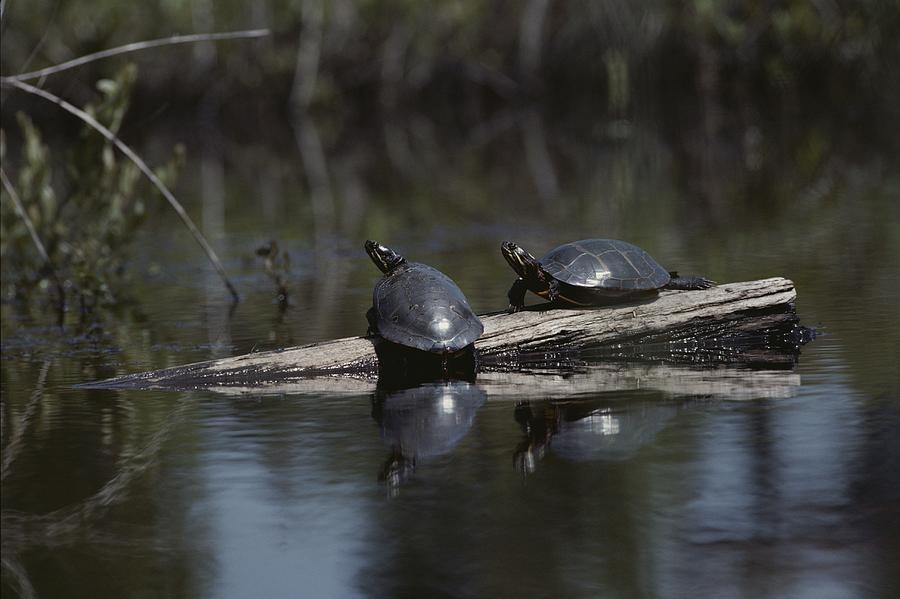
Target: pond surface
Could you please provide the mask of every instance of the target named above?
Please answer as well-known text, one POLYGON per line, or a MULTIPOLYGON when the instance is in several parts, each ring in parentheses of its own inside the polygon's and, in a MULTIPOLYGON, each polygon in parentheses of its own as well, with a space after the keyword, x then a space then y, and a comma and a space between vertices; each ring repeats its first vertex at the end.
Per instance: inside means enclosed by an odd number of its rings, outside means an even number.
POLYGON ((225 142, 216 149, 191 148, 180 194, 220 252, 244 299, 233 308, 220 281, 172 215, 160 209, 136 244, 131 270, 133 302, 89 327, 56 328, 50 315, 3 305, 2 357, 3 594, 48 597, 726 597, 858 598, 898 596, 900 552, 900 172, 894 151, 858 151, 862 140, 824 124, 752 125, 722 148, 689 129, 663 140, 652 121, 590 127, 576 134, 525 112, 441 145, 421 120, 387 126, 375 143, 326 152, 325 183, 305 193, 296 148, 247 148, 225 142), (707 369, 662 363, 598 362, 565 374, 486 373, 474 382, 435 383, 392 393, 358 382, 254 393, 83 390, 72 385, 121 374, 362 333, 377 271, 361 249, 364 238, 377 239, 454 277, 479 313, 503 308, 513 275, 499 254, 499 241, 511 238, 538 254, 561 242, 586 237, 621 238, 641 245, 665 265, 725 282, 784 275, 797 283, 799 318, 820 332, 792 364, 768 370, 723 366, 707 369), (255 249, 272 238, 290 254, 289 307, 282 312, 255 249))

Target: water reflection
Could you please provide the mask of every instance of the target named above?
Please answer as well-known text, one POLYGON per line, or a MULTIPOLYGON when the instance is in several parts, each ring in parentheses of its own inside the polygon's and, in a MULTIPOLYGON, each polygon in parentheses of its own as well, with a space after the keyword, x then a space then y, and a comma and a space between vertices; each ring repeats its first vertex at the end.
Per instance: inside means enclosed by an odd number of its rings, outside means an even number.
POLYGON ((386 482, 392 494, 396 494, 400 486, 414 474, 418 460, 448 455, 469 431, 477 413, 487 398, 485 391, 473 383, 465 381, 443 381, 395 391, 377 390, 372 401, 372 416, 379 426, 383 441, 390 449, 390 453, 379 474, 379 479, 386 482))
MULTIPOLYGON (((524 368, 517 370, 498 370, 494 367, 477 373, 478 386, 491 398, 500 401, 540 401, 549 397, 569 400, 588 399, 603 394, 630 393, 653 390, 667 397, 701 397, 708 399, 739 402, 762 399, 785 399, 796 396, 801 387, 801 375, 790 369, 754 369, 741 366, 724 366, 705 368, 691 365, 612 361, 607 363, 567 364, 566 368, 524 368)), ((177 380, 165 388, 182 389, 204 389, 228 396, 311 395, 327 394, 343 396, 349 395, 384 394, 409 388, 425 383, 450 379, 454 382, 475 382, 476 375, 470 355, 461 361, 447 363, 459 369, 445 370, 440 360, 424 361, 425 369, 381 370, 377 379, 369 373, 362 372, 357 375, 285 377, 258 381, 236 378, 232 381, 195 379, 177 380)), ((129 379, 119 379, 113 384, 118 388, 155 388, 155 380, 145 381, 139 376, 129 379)))
POLYGON ((525 402, 516 405, 514 417, 526 436, 514 452, 513 462, 517 470, 525 474, 533 473, 542 459, 551 451, 561 458, 574 461, 625 460, 634 456, 641 447, 652 442, 656 436, 679 411, 673 404, 629 403, 614 400, 607 395, 595 399, 562 403, 551 401, 525 402))
MULTIPOLYGON (((43 567, 52 571, 66 560, 67 550, 76 545, 90 546, 97 551, 119 555, 144 553, 148 546, 170 546, 169 541, 162 541, 158 532, 143 522, 130 522, 125 533, 116 525, 113 513, 141 497, 152 495, 152 473, 159 469, 165 448, 184 421, 191 402, 181 401, 171 408, 149 408, 131 405, 114 396, 95 396, 90 404, 80 405, 81 396, 44 386, 51 361, 44 361, 37 385, 22 415, 4 412, 4 421, 14 431, 3 451, 3 508, 1 513, 4 583, 24 597, 38 596, 34 588, 40 582, 45 590, 57 582, 37 575, 30 556, 53 547, 52 557, 45 560, 43 567), (44 477, 52 487, 50 492, 35 490, 29 470, 37 457, 53 464, 44 477), (80 450, 84 443, 92 450, 80 450)), ((66 590, 66 596, 79 596, 66 590)))
POLYGON ((541 401, 547 398, 574 400, 602 397, 631 397, 636 393, 651 391, 661 393, 665 397, 700 397, 724 401, 746 401, 764 398, 783 399, 795 396, 800 389, 801 376, 792 370, 754 369, 739 367, 702 368, 693 366, 632 362, 609 362, 588 364, 571 370, 553 369, 536 369, 524 371, 480 372, 478 380, 491 397, 521 400, 541 401))
POLYGON ((53 370, 34 365, 33 378, 47 377, 47 392, 34 408, 26 395, 5 418, 35 415, 10 427, 13 433, 24 425, 24 440, 4 484, 4 508, 25 509, 21 498, 45 487, 69 506, 49 513, 5 512, 3 524, 4 590, 47 596, 127 596, 133 580, 149 586, 161 570, 186 582, 171 595, 200 597, 289 596, 293 588, 310 586, 314 596, 507 596, 607 596, 622 588, 635 596, 716 596, 737 584, 755 596, 768 596, 756 581, 784 585, 785 596, 808 597, 810 587, 829 585, 853 597, 854 581, 873 580, 873 588, 888 588, 897 488, 896 395, 870 405, 829 367, 832 359, 818 351, 808 361, 818 372, 801 389, 797 372, 722 368, 710 370, 675 365, 595 364, 578 372, 482 373, 476 384, 464 381, 431 383, 403 389, 375 388, 375 381, 328 380, 348 387, 340 393, 297 383, 275 396, 245 391, 242 395, 73 392, 58 401, 53 370), (104 430, 105 420, 84 418, 117 397, 112 444, 83 432, 104 430), (64 472, 46 469, 54 484, 22 476, 38 456, 70 467, 64 472), (519 443, 532 453, 533 475, 523 478, 509 462, 519 443), (63 493, 78 486, 83 463, 106 477, 84 494, 63 493), (129 574, 110 583, 95 574, 103 567, 129 574), (387 462, 395 471, 379 485, 374 478, 387 462), (64 584, 84 591, 65 593, 64 584), (149 408, 156 417, 139 418, 149 408))

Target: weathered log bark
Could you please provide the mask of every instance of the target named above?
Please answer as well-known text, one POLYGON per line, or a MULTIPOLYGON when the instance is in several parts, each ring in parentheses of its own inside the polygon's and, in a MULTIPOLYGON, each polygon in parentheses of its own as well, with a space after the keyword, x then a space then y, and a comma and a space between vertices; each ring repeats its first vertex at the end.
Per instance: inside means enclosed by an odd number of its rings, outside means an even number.
MULTIPOLYGON (((773 340, 787 335, 802 336, 792 330, 799 328, 792 304, 797 296, 792 282, 781 277, 761 280, 726 284, 702 291, 663 291, 655 300, 586 310, 532 309, 514 314, 501 313, 482 316, 485 332, 476 344, 483 367, 494 371, 519 368, 525 365, 570 368, 588 353, 591 358, 639 360, 649 358, 697 363, 762 362, 768 364, 789 360, 773 340)), ((346 375, 371 376, 378 372, 377 338, 350 337, 292 348, 236 356, 145 373, 125 375, 90 385, 119 388, 257 386, 312 377, 346 375)))

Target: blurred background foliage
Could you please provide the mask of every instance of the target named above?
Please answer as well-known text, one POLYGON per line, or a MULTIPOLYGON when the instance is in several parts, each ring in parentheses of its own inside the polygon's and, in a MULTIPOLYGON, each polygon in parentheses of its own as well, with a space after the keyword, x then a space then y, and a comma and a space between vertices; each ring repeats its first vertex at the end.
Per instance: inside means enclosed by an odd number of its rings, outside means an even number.
MULTIPOLYGON (((97 307, 115 305, 125 277, 128 245, 143 221, 148 208, 145 202, 151 186, 142 180, 137 167, 115 151, 111 143, 87 124, 60 157, 54 157, 44 140, 40 130, 25 112, 16 112, 16 118, 21 139, 18 174, 11 182, 47 254, 51 264, 45 263, 34 247, 25 223, 7 197, 0 206, 0 255, 3 261, 2 297, 21 303, 48 298, 35 290, 47 290, 58 305, 74 299, 75 313, 83 320, 97 307), (50 284, 57 280, 62 283, 54 288, 50 284)), ((100 79, 95 86, 100 100, 85 107, 85 111, 114 133, 120 129, 137 75, 135 65, 127 65, 112 79, 100 79)), ((161 180, 173 183, 183 157, 183 149, 176 146, 171 160, 156 171, 161 180)), ((4 134, 3 159, 7 151, 4 134)))
MULTIPOLYGON (((155 106, 162 95, 169 104, 192 106, 206 97, 228 93, 230 109, 239 113, 251 105, 257 114, 284 113, 292 90, 294 100, 331 115, 336 125, 355 126, 383 108, 411 102, 454 119, 479 120, 499 106, 529 99, 556 110, 626 113, 646 104, 667 104, 711 96, 726 106, 797 96, 818 98, 855 120, 869 109, 883 109, 898 90, 894 66, 900 58, 900 3, 893 0, 838 1, 834 0, 652 0, 648 2, 609 1, 433 2, 350 0, 272 0, 265 2, 178 0, 139 4, 103 1, 10 0, 4 24, 2 70, 7 75, 56 63, 84 54, 138 40, 187 33, 269 27, 272 37, 249 43, 203 44, 192 47, 193 59, 185 61, 181 50, 157 50, 142 57, 142 74, 135 93, 140 102, 155 106)), ((109 63, 97 63, 65 77, 69 94, 91 96, 90 82, 109 74, 109 63)))

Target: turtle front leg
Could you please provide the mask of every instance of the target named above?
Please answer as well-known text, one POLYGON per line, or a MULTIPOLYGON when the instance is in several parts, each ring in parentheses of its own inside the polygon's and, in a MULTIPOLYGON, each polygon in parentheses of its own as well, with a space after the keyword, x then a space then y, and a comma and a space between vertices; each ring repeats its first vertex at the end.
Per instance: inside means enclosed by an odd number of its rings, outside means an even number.
POLYGON ((698 290, 707 289, 716 285, 715 282, 704 277, 691 275, 685 276, 680 276, 677 272, 673 271, 669 273, 671 278, 668 284, 664 286, 665 289, 684 290, 698 290))
POLYGON ((507 310, 508 313, 514 313, 520 311, 524 306, 524 301, 525 295, 528 289, 527 286, 522 278, 517 278, 514 282, 508 292, 509 306, 507 310))
POLYGON ((551 303, 555 303, 560 296, 560 286, 559 282, 555 279, 550 279, 549 284, 548 294, 548 298, 551 303))
POLYGON ((369 308, 366 313, 366 318, 368 323, 368 327, 366 335, 369 336, 378 334, 377 323, 377 317, 374 306, 369 308))

